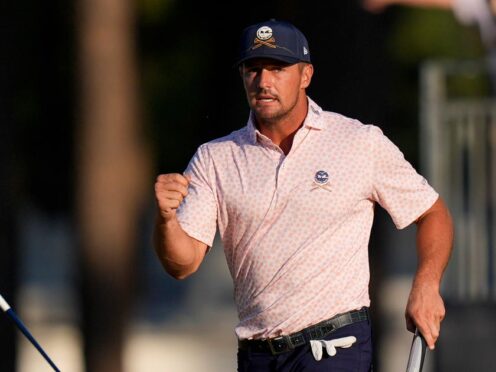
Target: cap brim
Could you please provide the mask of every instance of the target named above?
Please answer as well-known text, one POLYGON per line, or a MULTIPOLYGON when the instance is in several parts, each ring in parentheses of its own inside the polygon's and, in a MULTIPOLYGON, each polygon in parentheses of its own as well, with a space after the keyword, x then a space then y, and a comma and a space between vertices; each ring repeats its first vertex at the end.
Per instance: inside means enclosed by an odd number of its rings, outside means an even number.
POLYGON ((238 66, 243 63, 249 60, 253 59, 262 58, 276 60, 282 62, 288 63, 289 64, 293 64, 301 62, 306 62, 297 58, 285 55, 270 54, 258 53, 252 53, 248 56, 246 56, 238 60, 235 64, 235 66, 238 66))

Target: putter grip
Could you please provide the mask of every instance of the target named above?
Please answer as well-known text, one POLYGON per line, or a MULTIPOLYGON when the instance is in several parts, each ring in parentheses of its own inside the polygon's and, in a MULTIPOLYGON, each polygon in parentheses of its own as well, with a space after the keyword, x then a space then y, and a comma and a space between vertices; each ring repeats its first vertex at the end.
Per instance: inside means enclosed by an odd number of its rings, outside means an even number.
POLYGON ((425 340, 418 330, 417 330, 414 335, 410 351, 406 372, 421 372, 423 367, 424 360, 427 347, 425 340))

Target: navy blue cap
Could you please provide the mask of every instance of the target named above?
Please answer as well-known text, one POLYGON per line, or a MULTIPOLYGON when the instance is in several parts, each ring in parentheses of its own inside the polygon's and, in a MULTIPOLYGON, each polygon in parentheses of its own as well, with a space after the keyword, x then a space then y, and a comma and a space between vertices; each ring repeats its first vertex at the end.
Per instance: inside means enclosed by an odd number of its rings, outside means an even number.
POLYGON ((249 26, 243 30, 241 40, 238 59, 236 63, 238 65, 250 59, 257 58, 269 58, 292 64, 300 62, 304 62, 311 63, 310 57, 310 53, 307 40, 301 31, 292 24, 288 22, 271 19, 271 20, 249 26))

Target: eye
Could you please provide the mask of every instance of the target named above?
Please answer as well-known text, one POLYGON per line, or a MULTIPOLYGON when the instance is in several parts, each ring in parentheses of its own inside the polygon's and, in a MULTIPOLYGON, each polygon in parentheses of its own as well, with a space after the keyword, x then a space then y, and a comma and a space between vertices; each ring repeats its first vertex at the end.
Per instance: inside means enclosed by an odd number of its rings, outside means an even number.
POLYGON ((267 70, 275 72, 280 72, 284 70, 284 66, 280 65, 271 65, 273 66, 269 66, 268 65, 267 70))
POLYGON ((261 70, 260 66, 252 65, 253 66, 247 65, 244 70, 245 75, 249 75, 258 74, 261 70))
POLYGON ((245 75, 249 75, 258 74, 256 73, 260 70, 258 68, 254 67, 248 67, 246 68, 245 69, 245 75))

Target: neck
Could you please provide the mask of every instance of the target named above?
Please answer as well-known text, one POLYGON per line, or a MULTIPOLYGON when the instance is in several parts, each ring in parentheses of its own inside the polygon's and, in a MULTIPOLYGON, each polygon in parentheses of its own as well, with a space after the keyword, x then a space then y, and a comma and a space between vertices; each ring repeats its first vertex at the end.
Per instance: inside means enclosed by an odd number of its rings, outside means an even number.
POLYGON ((299 128, 302 126, 307 115, 308 107, 308 102, 305 95, 305 99, 299 101, 293 110, 284 117, 273 120, 264 120, 257 117, 256 119, 258 128, 262 134, 271 139, 273 143, 281 148, 285 155, 287 155, 291 149, 294 137, 299 128))

